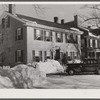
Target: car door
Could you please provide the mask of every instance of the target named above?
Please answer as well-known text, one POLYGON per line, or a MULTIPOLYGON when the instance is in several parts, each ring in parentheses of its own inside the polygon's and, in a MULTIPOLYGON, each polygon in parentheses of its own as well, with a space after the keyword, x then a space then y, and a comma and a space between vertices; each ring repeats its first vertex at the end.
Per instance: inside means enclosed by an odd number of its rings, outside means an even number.
POLYGON ((88 59, 90 60, 85 60, 83 64, 83 71, 86 72, 91 72, 95 69, 93 69, 93 64, 92 60, 88 59))
POLYGON ((92 71, 94 72, 97 71, 98 63, 96 59, 94 59, 93 62, 92 66, 90 67, 92 67, 91 70, 92 71))

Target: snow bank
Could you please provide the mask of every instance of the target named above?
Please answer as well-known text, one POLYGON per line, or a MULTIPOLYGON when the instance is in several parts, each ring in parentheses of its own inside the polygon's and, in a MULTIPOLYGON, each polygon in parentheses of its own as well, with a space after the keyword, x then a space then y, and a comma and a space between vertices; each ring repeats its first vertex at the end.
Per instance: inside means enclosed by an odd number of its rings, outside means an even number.
POLYGON ((38 67, 39 71, 43 72, 47 74, 52 73, 57 73, 64 72, 64 69, 63 68, 58 61, 52 60, 48 60, 45 62, 41 62, 37 63, 36 67, 38 67))
POLYGON ((10 69, 8 68, 0 69, 0 88, 33 88, 39 86, 40 86, 46 82, 46 74, 42 72, 39 71, 39 70, 32 67, 25 65, 21 64, 16 66, 15 67, 10 69))

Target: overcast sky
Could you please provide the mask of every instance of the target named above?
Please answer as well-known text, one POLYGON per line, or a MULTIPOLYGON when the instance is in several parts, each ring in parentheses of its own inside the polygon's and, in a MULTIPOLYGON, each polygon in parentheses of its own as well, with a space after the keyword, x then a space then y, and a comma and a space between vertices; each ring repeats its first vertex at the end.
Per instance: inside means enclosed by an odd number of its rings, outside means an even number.
MULTIPOLYGON (((24 5, 20 4, 22 5, 16 5, 16 13, 22 14, 25 15, 34 17, 43 19, 51 21, 53 21, 53 17, 57 16, 58 18, 59 16, 59 23, 61 19, 65 19, 65 23, 66 22, 73 20, 73 18, 75 14, 80 14, 78 13, 82 14, 86 14, 87 10, 86 9, 82 9, 82 6, 84 5, 75 5, 69 4, 71 5, 64 4, 66 5, 62 4, 64 5, 57 5, 56 4, 54 5, 55 4, 51 5, 44 4, 46 5, 40 4, 38 7, 37 5, 33 5, 27 4, 29 5, 22 4, 24 5), (39 7, 43 10, 42 11, 37 8, 39 7), (35 9, 35 7, 37 9, 37 13, 35 9)), ((3 12, 2 7, 2 5, 0 5, 0 14, 3 12)))

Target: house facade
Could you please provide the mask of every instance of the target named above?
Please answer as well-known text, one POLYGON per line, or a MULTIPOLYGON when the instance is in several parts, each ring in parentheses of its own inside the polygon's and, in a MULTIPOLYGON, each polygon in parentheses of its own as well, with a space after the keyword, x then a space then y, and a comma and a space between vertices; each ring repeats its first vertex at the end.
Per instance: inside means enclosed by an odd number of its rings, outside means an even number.
POLYGON ((70 27, 68 28, 72 28, 72 27, 77 29, 83 32, 83 34, 81 36, 81 53, 82 51, 81 55, 81 59, 88 58, 100 58, 100 39, 99 34, 98 36, 96 32, 96 34, 92 33, 96 30, 91 29, 93 30, 91 31, 90 27, 85 27, 81 25, 83 24, 80 24, 80 21, 78 15, 75 15, 74 17, 74 21, 69 22, 64 24, 64 25, 70 27))
POLYGON ((56 51, 59 50, 60 50, 60 59, 62 59, 64 54, 66 54, 66 57, 69 59, 74 59, 78 58, 79 60, 81 53, 81 41, 80 36, 82 33, 82 32, 74 30, 69 29, 56 21, 58 21, 58 18, 56 17, 54 18, 54 22, 51 22, 43 20, 30 17, 13 13, 13 11, 8 11, 10 12, 4 12, 0 18, 0 56, 0 63, 1 61, 4 65, 8 65, 13 66, 19 63, 25 63, 25 64, 34 62, 35 61, 44 61, 47 59, 55 59, 56 51))

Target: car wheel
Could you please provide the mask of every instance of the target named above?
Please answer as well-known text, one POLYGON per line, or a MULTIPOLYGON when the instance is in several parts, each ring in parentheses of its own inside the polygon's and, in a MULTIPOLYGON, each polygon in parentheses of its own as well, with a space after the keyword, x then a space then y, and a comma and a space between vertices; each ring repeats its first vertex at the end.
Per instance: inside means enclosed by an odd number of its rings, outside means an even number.
POLYGON ((97 70, 99 71, 97 71, 100 76, 100 69, 97 70))
POLYGON ((74 75, 74 70, 69 70, 68 73, 70 75, 74 75))

